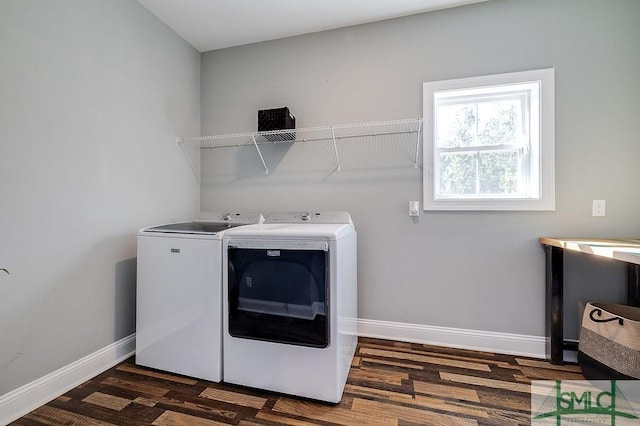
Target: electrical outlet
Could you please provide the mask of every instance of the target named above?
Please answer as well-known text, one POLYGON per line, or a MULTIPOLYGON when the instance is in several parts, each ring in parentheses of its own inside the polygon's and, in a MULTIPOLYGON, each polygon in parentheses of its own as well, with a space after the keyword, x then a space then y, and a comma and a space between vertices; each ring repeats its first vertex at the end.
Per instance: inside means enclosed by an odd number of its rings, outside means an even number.
POLYGON ((606 204, 605 200, 593 200, 592 209, 592 216, 605 216, 606 210, 606 204))
POLYGON ((412 217, 419 216, 419 201, 409 201, 409 216, 412 217))

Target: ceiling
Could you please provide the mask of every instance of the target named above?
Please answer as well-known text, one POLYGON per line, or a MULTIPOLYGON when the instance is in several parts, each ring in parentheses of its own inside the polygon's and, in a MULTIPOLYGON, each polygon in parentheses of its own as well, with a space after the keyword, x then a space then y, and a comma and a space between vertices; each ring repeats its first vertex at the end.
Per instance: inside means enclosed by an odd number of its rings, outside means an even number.
POLYGON ((141 4, 193 46, 201 52, 235 46, 366 23, 485 1, 488 0, 138 0, 141 4))

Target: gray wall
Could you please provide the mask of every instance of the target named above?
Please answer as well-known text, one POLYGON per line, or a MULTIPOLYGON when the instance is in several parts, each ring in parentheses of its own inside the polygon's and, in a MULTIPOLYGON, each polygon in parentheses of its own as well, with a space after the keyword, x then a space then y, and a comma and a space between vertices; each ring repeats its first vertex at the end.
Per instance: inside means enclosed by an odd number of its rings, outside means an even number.
POLYGON ((168 220, 190 218, 199 210, 199 173, 191 164, 198 154, 180 149, 175 136, 200 132, 200 54, 134 1, 128 0, 1 0, 0 5, 0 267, 6 267, 11 274, 0 273, 0 395, 66 365, 135 332, 135 280, 136 232, 140 227, 168 220))
MULTIPOLYGON (((540 336, 544 336, 544 259, 538 236, 636 237, 640 236, 638 183, 640 176, 640 119, 640 48, 640 2, 633 0, 495 0, 489 2, 349 28, 209 52, 202 59, 202 134, 256 131, 257 109, 289 106, 301 127, 421 117, 422 113, 422 83, 426 81, 554 67, 556 71, 556 178, 557 208, 555 212, 423 212, 417 221, 407 217, 408 200, 421 200, 422 172, 411 167, 411 148, 400 142, 343 145, 343 171, 334 173, 330 145, 306 144, 265 149, 265 157, 272 165, 271 175, 265 176, 257 156, 251 148, 228 148, 202 151, 202 207, 206 209, 271 211, 312 209, 350 210, 359 233, 359 318, 540 336), (592 199, 606 199, 608 216, 599 219, 591 216, 592 199)), ((569 337, 576 337, 576 321, 585 299, 623 300, 624 267, 571 255, 566 258, 566 286, 582 290, 568 292, 569 337)))

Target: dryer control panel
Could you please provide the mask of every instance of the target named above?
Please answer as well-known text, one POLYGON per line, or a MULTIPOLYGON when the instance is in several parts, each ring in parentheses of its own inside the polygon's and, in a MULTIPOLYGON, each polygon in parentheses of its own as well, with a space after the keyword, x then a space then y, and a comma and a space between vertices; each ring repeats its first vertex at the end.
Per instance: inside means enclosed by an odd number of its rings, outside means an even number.
POLYGON ((353 224, 349 213, 344 211, 304 211, 302 212, 283 212, 271 213, 266 216, 264 223, 304 223, 327 224, 353 224))
POLYGON ((248 224, 256 224, 261 223, 262 217, 261 213, 249 213, 227 212, 223 213, 215 212, 201 212, 199 216, 193 221, 198 222, 225 223, 248 224))

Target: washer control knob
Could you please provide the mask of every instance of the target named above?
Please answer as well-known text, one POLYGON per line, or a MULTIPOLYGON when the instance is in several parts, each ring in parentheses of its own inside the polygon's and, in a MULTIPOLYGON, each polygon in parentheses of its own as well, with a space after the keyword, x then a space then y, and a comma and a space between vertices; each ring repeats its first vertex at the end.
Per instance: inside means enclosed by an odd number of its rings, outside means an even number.
POLYGON ((231 220, 231 214, 229 213, 225 213, 222 218, 223 220, 227 221, 231 220))
POLYGON ((301 214, 301 219, 304 221, 308 221, 310 218, 310 214, 307 212, 305 212, 301 214))

